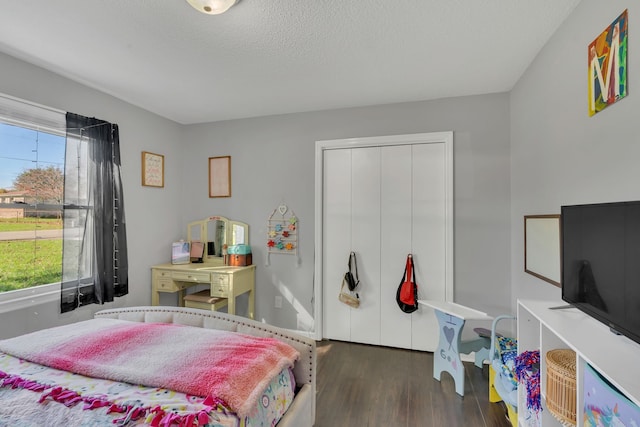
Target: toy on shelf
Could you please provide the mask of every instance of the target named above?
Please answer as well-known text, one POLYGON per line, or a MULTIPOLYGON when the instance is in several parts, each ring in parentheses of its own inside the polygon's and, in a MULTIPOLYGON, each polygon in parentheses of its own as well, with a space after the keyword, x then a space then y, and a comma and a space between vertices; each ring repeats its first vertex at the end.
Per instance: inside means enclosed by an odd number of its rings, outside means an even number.
POLYGON ((503 401, 507 409, 507 415, 512 425, 517 427, 517 409, 518 393, 516 371, 517 343, 516 339, 502 336, 496 332, 497 323, 505 319, 515 319, 515 316, 505 315, 499 315, 493 321, 491 331, 490 361, 489 368, 489 398, 490 402, 498 402, 503 401))
POLYGON ((489 372, 489 402, 496 402, 503 401, 507 409, 508 418, 513 426, 518 426, 518 410, 522 411, 520 425, 529 427, 538 426, 540 422, 539 417, 541 409, 540 390, 540 375, 539 371, 540 361, 539 351, 524 351, 518 355, 517 342, 515 338, 505 337, 496 332, 496 328, 499 321, 506 319, 516 319, 513 315, 500 315, 495 318, 492 324, 491 335, 491 344, 489 372), (521 386, 521 392, 526 393, 526 408, 518 408, 518 382, 521 386))

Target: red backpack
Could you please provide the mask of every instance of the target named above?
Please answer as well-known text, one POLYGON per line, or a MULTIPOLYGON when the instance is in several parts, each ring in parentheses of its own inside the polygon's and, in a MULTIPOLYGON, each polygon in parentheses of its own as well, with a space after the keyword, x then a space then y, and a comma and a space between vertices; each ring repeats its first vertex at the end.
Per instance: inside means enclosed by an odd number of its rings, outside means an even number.
POLYGON ((408 254, 407 260, 403 277, 397 291, 396 300, 401 310, 406 313, 412 313, 418 309, 418 294, 417 285, 415 282, 415 272, 412 255, 408 254))

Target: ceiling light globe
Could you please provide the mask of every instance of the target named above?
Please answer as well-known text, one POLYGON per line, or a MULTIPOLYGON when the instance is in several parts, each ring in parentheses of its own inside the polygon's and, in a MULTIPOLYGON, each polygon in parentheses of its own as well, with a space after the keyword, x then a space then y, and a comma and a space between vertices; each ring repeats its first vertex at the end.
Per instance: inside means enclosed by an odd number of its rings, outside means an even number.
POLYGON ((221 14, 225 12, 233 6, 239 0, 186 0, 190 5, 197 10, 203 13, 214 15, 221 14))

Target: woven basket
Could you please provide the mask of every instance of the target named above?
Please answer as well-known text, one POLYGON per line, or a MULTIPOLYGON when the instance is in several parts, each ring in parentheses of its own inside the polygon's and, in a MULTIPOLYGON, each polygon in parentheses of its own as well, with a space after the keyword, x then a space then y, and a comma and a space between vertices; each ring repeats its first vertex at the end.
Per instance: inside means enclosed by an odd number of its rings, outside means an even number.
POLYGON ((550 413, 565 425, 576 425, 576 354, 573 350, 567 349, 555 349, 547 352, 546 357, 547 382, 546 385, 546 406, 550 413))

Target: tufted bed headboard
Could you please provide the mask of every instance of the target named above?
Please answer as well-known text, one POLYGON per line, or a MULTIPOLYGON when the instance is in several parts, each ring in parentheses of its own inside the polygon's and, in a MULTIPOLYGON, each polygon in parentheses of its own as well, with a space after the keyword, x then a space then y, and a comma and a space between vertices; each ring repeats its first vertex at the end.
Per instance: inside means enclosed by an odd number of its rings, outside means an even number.
POLYGON ((230 331, 261 337, 273 337, 289 344, 300 352, 300 359, 294 364, 293 373, 299 390, 292 404, 278 424, 278 427, 298 427, 313 426, 315 419, 316 361, 316 344, 314 340, 297 334, 288 330, 276 327, 246 318, 221 312, 179 307, 157 306, 141 306, 135 307, 103 310, 96 313, 94 317, 105 317, 138 322, 159 323, 172 323, 197 327, 230 331))

